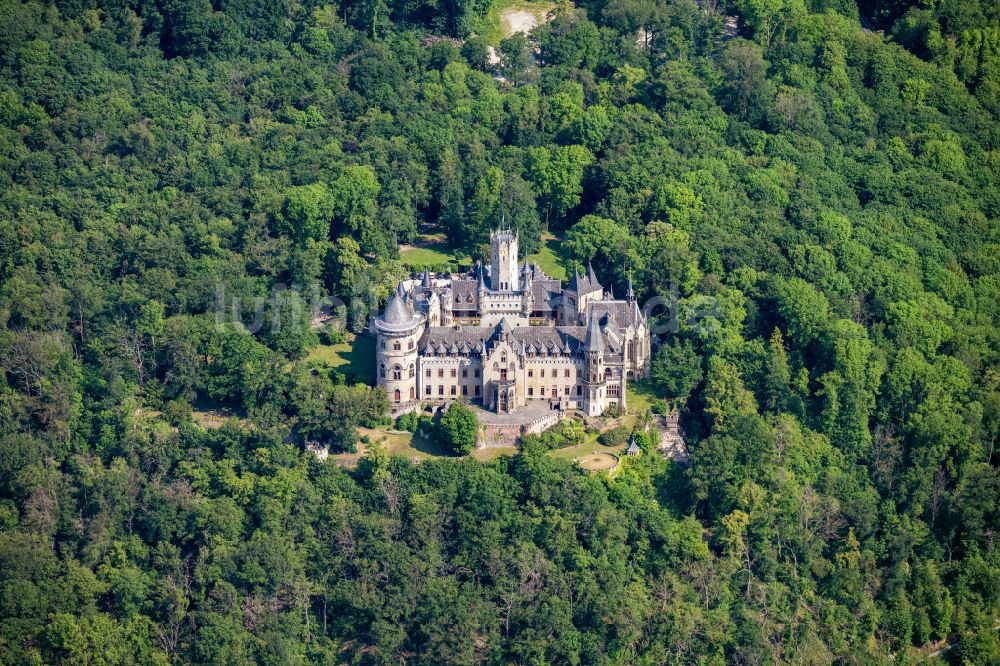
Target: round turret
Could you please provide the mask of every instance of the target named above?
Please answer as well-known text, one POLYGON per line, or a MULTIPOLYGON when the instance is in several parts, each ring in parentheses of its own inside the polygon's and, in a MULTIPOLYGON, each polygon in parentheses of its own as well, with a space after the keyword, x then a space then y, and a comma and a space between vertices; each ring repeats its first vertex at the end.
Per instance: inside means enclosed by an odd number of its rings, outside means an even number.
POLYGON ((401 289, 391 297, 384 311, 375 321, 376 335, 377 384, 385 389, 390 401, 394 403, 402 403, 417 399, 417 342, 423 330, 423 319, 415 314, 400 294, 401 289))

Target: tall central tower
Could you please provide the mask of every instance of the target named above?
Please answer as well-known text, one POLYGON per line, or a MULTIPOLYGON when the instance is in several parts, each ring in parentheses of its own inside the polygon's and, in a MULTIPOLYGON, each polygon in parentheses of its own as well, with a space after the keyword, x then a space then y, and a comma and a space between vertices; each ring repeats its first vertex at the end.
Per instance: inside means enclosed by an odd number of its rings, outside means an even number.
POLYGON ((516 232, 509 230, 500 230, 491 233, 491 271, 490 275, 491 281, 490 287, 494 290, 501 291, 514 291, 520 288, 518 277, 518 238, 516 232))

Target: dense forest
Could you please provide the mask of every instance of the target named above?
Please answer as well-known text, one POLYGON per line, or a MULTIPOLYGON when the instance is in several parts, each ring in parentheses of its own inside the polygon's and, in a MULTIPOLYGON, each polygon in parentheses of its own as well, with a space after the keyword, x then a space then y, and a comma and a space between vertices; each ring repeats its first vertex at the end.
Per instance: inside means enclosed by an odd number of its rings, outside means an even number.
POLYGON ((57 0, 0 1, 0 664, 324 663, 417 664, 911 663, 946 642, 938 663, 985 664, 1000 662, 1000 515, 1000 10, 986 1, 708 0, 589 0, 557 4, 550 21, 491 50, 481 30, 498 9, 486 0, 57 0), (592 262, 605 283, 623 294, 630 274, 641 297, 666 301, 650 386, 679 410, 691 457, 687 466, 643 455, 612 480, 551 457, 538 437, 489 464, 458 456, 416 464, 372 446, 355 470, 320 462, 300 445, 302 434, 351 451, 360 425, 385 419, 386 396, 343 373, 319 370, 303 359, 318 341, 306 295, 316 289, 342 298, 350 331, 359 332, 405 270, 398 249, 427 230, 443 231, 464 257, 481 258, 488 233, 503 220, 535 252, 545 231, 559 237, 566 264, 592 262), (218 294, 263 306, 271 327, 218 319, 218 294), (246 417, 207 429, 192 419, 192 404, 227 405, 246 417))

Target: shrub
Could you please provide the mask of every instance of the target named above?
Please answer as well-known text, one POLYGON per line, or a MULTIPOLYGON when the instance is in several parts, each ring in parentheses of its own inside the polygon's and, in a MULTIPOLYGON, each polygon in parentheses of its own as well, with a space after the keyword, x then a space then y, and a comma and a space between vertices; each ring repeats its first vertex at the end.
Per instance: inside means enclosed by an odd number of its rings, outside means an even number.
POLYGON ((342 344, 347 341, 347 333, 342 329, 329 324, 320 329, 320 338, 323 344, 330 345, 342 344))
POLYGON ((572 446, 582 443, 585 439, 586 435, 581 423, 574 419, 568 419, 539 434, 527 435, 521 438, 521 447, 523 448, 526 441, 537 445, 545 450, 550 450, 572 446))
POLYGON ((618 426, 606 431, 599 436, 600 443, 606 446, 616 446, 627 442, 632 430, 626 426, 618 426))
POLYGON ((396 420, 396 428, 399 430, 411 432, 416 432, 418 424, 418 415, 414 412, 409 412, 402 415, 396 420))

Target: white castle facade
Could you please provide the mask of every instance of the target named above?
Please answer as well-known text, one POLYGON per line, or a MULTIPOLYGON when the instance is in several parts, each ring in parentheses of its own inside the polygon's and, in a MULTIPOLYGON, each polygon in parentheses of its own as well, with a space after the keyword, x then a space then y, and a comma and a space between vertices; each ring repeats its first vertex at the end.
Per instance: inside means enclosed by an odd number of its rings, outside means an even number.
POLYGON ((610 405, 626 406, 626 381, 648 376, 650 361, 650 333, 647 319, 639 308, 630 282, 625 300, 617 300, 601 286, 591 266, 584 276, 577 271, 567 286, 543 273, 537 264, 518 264, 518 237, 513 231, 504 230, 491 233, 491 263, 464 275, 432 276, 426 271, 421 278, 402 281, 375 322, 377 379, 393 403, 446 402, 462 398, 496 412, 511 413, 528 404, 546 404, 552 409, 581 411, 589 416, 601 415, 610 405))

